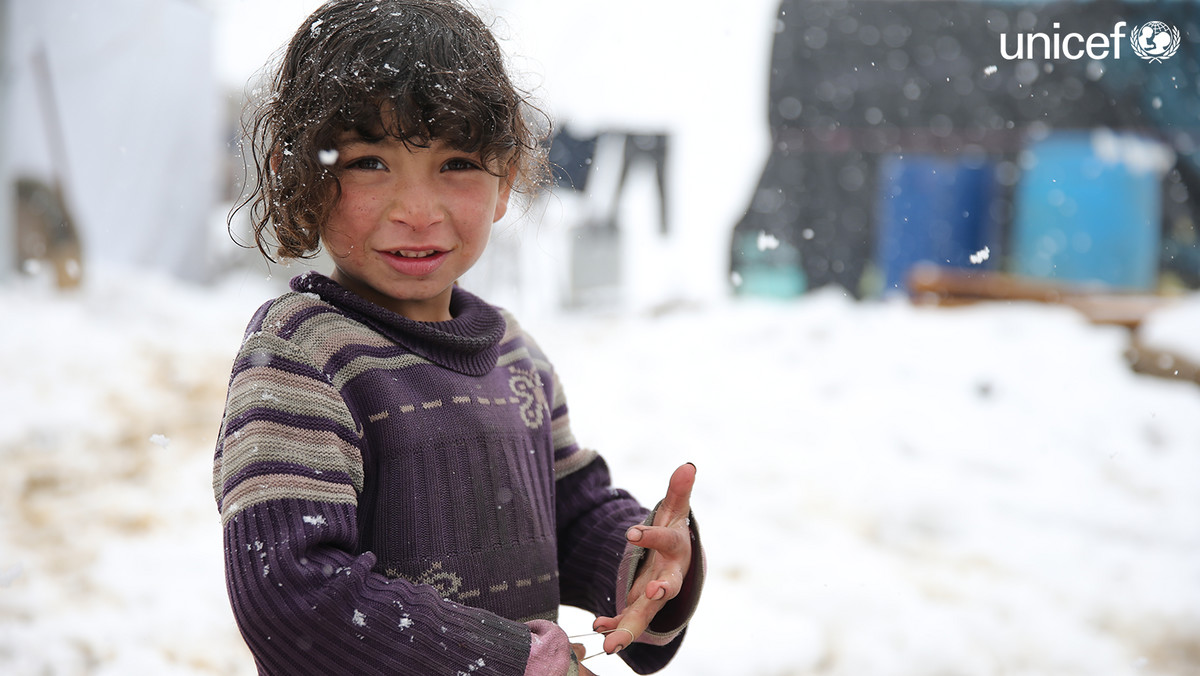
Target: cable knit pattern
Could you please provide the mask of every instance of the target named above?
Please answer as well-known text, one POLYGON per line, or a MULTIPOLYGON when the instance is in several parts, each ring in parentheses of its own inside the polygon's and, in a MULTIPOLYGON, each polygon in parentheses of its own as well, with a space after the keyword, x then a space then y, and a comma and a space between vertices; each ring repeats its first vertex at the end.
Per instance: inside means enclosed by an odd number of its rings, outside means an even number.
MULTIPOLYGON (((460 288, 454 289, 449 322, 416 323, 357 297, 322 275, 309 273, 292 280, 293 291, 263 306, 252 320, 233 368, 214 464, 213 488, 224 529, 228 589, 235 617, 262 674, 488 674, 523 675, 532 647, 529 621, 555 619, 561 602, 612 615, 618 570, 627 556, 623 532, 648 514, 627 493, 612 488, 603 459, 579 446, 571 433, 563 390, 545 355, 513 319, 460 288)), ((678 642, 626 660, 641 674, 665 664, 678 646, 678 642)))

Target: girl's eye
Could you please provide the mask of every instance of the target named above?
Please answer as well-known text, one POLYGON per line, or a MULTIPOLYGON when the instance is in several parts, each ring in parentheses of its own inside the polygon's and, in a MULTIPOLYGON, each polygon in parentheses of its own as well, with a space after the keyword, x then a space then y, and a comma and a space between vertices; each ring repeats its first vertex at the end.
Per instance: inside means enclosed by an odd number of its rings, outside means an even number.
POLYGON ((443 166, 443 170, 448 171, 462 171, 480 168, 478 164, 466 158, 456 157, 448 160, 443 166))
POLYGON ((350 161, 345 166, 350 169, 375 170, 381 170, 385 168, 383 164, 378 158, 372 157, 365 157, 350 161))

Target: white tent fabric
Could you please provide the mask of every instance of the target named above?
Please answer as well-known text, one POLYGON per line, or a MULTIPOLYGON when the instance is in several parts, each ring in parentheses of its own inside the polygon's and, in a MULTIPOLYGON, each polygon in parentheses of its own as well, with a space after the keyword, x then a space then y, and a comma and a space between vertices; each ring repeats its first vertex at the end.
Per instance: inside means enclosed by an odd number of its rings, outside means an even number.
POLYGON ((107 0, 101 4, 83 0, 15 0, 9 8, 9 37, 5 46, 9 74, 5 102, 8 107, 3 147, 8 171, 52 182, 60 179, 83 244, 85 265, 112 263, 153 269, 186 278, 204 278, 214 210, 219 191, 223 127, 221 93, 214 76, 213 17, 196 4, 178 0, 107 0), (44 54, 50 78, 36 65, 39 53, 44 54), (60 129, 64 157, 58 158, 54 143, 60 129), (56 110, 51 110, 42 87, 48 85, 56 110))

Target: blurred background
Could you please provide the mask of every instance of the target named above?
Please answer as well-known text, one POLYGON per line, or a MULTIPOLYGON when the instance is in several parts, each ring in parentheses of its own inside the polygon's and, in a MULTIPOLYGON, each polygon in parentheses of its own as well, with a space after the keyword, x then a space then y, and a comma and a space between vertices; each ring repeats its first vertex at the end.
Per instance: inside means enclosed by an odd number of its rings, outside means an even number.
MULTIPOLYGON (((1200 674, 1200 344, 1200 247, 1200 2, 1178 1, 760 0, 577 3, 495 0, 475 4, 503 44, 518 80, 553 119, 554 184, 510 211, 464 285, 518 314, 554 359, 571 395, 576 436, 606 454, 618 483, 652 503, 680 461, 699 465, 695 505, 709 549, 710 583, 686 648, 664 674, 1200 674)), ((269 266, 251 246, 244 211, 231 214, 246 181, 240 121, 284 43, 318 3, 311 0, 0 0, 0 298, 9 315, 0 350, 0 672, 19 674, 253 674, 226 603, 210 465, 231 360, 251 313, 303 269, 331 270, 327 259, 269 266)), ((583 633, 591 620, 567 608, 562 623, 583 633)), ((607 656, 592 668, 601 675, 630 673, 607 656)))

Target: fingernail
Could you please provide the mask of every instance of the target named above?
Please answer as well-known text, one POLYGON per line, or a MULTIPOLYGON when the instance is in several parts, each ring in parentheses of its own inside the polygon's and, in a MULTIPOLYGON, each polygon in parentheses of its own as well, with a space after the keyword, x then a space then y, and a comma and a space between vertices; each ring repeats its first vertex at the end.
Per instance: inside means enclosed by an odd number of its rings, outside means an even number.
POLYGON ((660 587, 654 596, 652 600, 659 600, 665 597, 666 592, 665 588, 660 587))
POLYGON ((626 534, 627 539, 632 542, 639 542, 642 538, 642 532, 635 527, 628 530, 626 534))
POLYGON ((613 651, 610 655, 614 655, 616 654, 623 650, 626 646, 623 644, 619 644, 613 651))
POLYGON ((685 464, 691 465, 694 469, 698 471, 698 469, 695 463, 689 461, 685 464))

